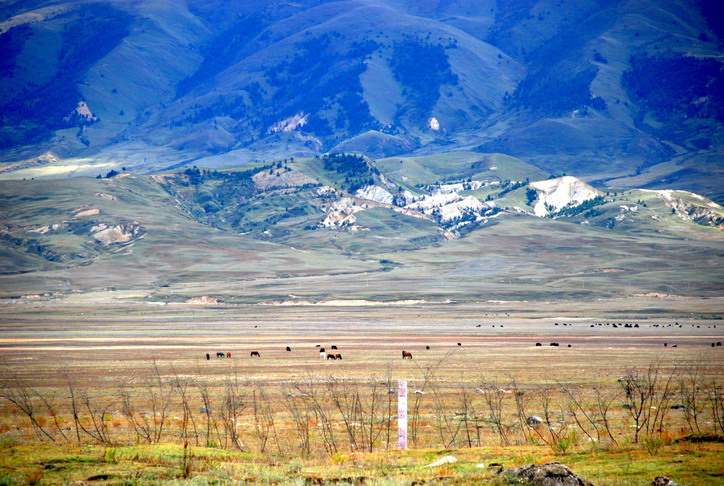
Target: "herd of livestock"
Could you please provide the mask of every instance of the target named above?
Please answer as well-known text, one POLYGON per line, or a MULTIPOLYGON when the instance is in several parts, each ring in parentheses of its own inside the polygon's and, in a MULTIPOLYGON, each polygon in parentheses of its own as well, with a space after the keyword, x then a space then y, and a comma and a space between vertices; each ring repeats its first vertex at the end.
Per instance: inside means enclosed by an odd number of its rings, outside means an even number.
MULTIPOLYGON (((590 327, 605 327, 630 329, 639 328, 639 324, 635 323, 614 322, 612 323, 606 322, 604 323, 596 323, 590 324, 590 327)), ((315 345, 319 350, 319 358, 325 360, 341 360, 343 356, 339 353, 327 353, 325 348, 320 345, 315 345)), ((656 324, 650 324, 649 327, 676 327, 681 328, 684 326, 676 322, 673 324, 664 325, 656 324)), ((215 352, 216 358, 231 358, 231 352, 215 352)), ((410 351, 402 350, 402 359, 413 359, 413 355, 410 351)), ((553 326, 573 326, 573 323, 561 323, 555 322, 553 326)), ((711 347, 722 347, 722 341, 711 342, 711 347)), ((261 354, 257 351, 250 351, 250 357, 261 357, 261 354)), ((551 342, 548 346, 561 347, 560 343, 556 342, 551 342)), ((205 356, 206 360, 211 360, 211 354, 206 352, 205 356)), ((336 345, 332 345, 330 349, 335 351, 338 349, 336 345)), ((292 350, 290 346, 285 347, 286 352, 291 352, 292 350)), ((537 341, 534 346, 539 347, 544 345, 537 341)), ((700 328, 700 325, 691 324, 692 327, 700 328)), ((430 346, 426 344, 425 349, 430 351, 430 346)), ((668 347, 668 343, 664 342, 662 347, 668 347)), ((462 342, 456 342, 457 346, 462 346, 462 342)), ((716 328, 716 325, 711 325, 707 328, 716 328)), ((567 344, 566 347, 571 348, 572 344, 567 344)), ((675 343, 671 347, 678 347, 675 343)), ((481 327, 480 323, 475 327, 481 327)), ((498 327, 504 328, 503 324, 498 327)))

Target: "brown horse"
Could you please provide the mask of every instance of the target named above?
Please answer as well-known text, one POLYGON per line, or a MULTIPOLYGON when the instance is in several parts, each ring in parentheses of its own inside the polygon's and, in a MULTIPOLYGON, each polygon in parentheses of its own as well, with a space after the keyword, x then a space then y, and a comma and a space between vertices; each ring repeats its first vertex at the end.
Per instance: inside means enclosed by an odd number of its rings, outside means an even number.
POLYGON ((342 355, 340 354, 335 354, 335 359, 340 360, 342 359, 342 355))
POLYGON ((231 352, 227 352, 226 354, 226 358, 231 358, 231 352))
POLYGON ((250 354, 251 357, 260 357, 260 353, 256 351, 252 351, 250 354))
POLYGON ((413 359, 412 353, 406 351, 402 351, 402 359, 413 359))
POLYGON ((335 360, 337 359, 336 355, 332 354, 327 354, 326 359, 328 360, 332 359, 330 360, 335 360))

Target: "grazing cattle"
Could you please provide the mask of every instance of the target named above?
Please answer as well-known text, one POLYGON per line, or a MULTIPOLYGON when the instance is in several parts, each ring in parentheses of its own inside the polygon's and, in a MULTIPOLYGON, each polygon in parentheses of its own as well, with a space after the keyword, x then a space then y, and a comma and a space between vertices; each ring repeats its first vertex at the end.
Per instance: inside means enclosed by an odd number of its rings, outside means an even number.
POLYGON ((459 342, 456 344, 459 346, 461 346, 461 343, 459 342))
POLYGON ((291 352, 291 348, 288 346, 287 345, 286 350, 287 352, 291 352))
POLYGON ((412 353, 406 351, 402 351, 402 359, 413 359, 412 353))
POLYGON ((342 359, 342 355, 340 354, 335 354, 335 359, 340 360, 342 359))
POLYGON ((568 349, 569 348, 573 346, 570 344, 567 345, 568 349))
POLYGON ((663 346, 666 347, 669 345, 666 343, 665 342, 663 346))
POLYGON ((320 359, 324 359, 328 356, 327 355, 324 351, 320 351, 320 354, 319 352, 320 359))
POLYGON ((539 343, 535 343, 536 348, 537 347, 542 346, 542 343, 538 342, 539 343))
POLYGON ((673 347, 677 347, 679 346, 675 344, 673 345, 671 346, 673 347))
POLYGON ((429 350, 430 348, 430 347, 428 344, 426 347, 426 350, 429 350))
POLYGON ((717 342, 716 345, 717 346, 722 346, 722 343, 721 342, 717 342))
POLYGON ((231 352, 227 352, 226 354, 226 358, 231 358, 231 352))
POLYGON ((337 360, 336 355, 332 354, 327 354, 326 357, 327 360, 337 360))
POLYGON ((336 350, 338 349, 336 345, 332 345, 331 348, 332 350, 336 350))
POLYGON ((206 359, 209 360, 210 360, 210 354, 208 353, 206 353, 206 359))
POLYGON ((260 357, 260 353, 256 351, 252 351, 250 354, 251 357, 260 357))
POLYGON ((559 343, 555 342, 553 342, 549 344, 551 345, 549 346, 560 346, 559 343))
POLYGON ((216 354, 217 358, 224 358, 225 356, 226 355, 222 352, 217 352, 216 354))

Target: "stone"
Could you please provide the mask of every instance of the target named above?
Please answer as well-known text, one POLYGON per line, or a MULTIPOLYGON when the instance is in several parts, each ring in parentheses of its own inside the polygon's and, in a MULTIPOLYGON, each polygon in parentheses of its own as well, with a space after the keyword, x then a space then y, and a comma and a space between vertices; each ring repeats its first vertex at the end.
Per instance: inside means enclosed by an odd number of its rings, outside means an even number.
POLYGON ((671 480, 667 477, 662 475, 663 476, 657 476, 650 484, 650 486, 679 486, 675 482, 671 480))
POLYGON ((514 479, 522 481, 533 486, 593 486, 593 483, 583 478, 577 476, 566 466, 560 463, 554 462, 540 465, 533 464, 525 466, 516 467, 503 470, 500 474, 514 479))

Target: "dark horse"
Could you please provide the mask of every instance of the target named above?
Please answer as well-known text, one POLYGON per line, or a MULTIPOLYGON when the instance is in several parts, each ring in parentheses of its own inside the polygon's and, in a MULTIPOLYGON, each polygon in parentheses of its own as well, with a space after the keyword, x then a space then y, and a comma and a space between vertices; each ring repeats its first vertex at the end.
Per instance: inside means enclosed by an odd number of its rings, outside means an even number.
POLYGON ((217 358, 224 358, 225 356, 226 355, 222 352, 217 352, 216 354, 217 358))
POLYGON ((402 359, 411 359, 413 358, 412 353, 406 351, 402 351, 402 359))
POLYGON ((260 353, 256 351, 252 351, 250 354, 251 357, 260 357, 260 353))

